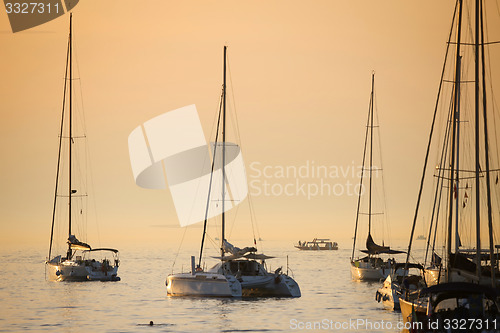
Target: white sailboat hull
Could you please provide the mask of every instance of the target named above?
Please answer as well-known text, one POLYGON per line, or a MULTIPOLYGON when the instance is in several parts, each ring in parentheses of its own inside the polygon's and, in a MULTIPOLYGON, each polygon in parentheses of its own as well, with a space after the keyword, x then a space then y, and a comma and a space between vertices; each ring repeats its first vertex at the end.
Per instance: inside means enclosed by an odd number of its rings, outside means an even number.
POLYGON ((399 299, 400 295, 400 290, 398 285, 392 282, 391 276, 388 276, 384 282, 383 286, 377 290, 376 295, 376 300, 384 305, 384 307, 391 309, 398 310, 400 309, 399 299))
POLYGON ((399 299, 399 295, 397 295, 395 290, 391 288, 386 288, 382 287, 384 288, 379 288, 377 291, 376 298, 377 296, 377 301, 382 302, 382 303, 386 308, 395 310, 399 310, 400 308, 399 299))
POLYGON ((94 281, 118 281, 121 279, 117 276, 118 266, 109 267, 107 270, 96 270, 82 262, 77 262, 72 260, 56 263, 46 262, 49 281, 85 281, 89 280, 94 281))
POLYGON ((301 293, 300 289, 296 281, 292 278, 286 275, 280 275, 276 276, 272 275, 266 276, 245 276, 241 278, 242 292, 242 296, 253 297, 300 297, 301 293))
POLYGON ((51 281, 83 281, 88 280, 88 273, 84 264, 82 264, 71 260, 57 263, 53 263, 47 262, 46 264, 48 275, 48 279, 51 281))
POLYGON ((216 274, 231 276, 241 283, 242 292, 242 296, 249 297, 301 297, 301 292, 298 283, 291 277, 286 274, 280 274, 281 268, 272 273, 268 272, 262 264, 254 260, 233 260, 217 264, 210 271, 216 274))
POLYGON ((359 266, 357 266, 351 261, 351 275, 354 280, 365 280, 378 281, 387 278, 390 272, 390 268, 372 267, 373 266, 363 265, 363 263, 359 263, 359 266))
POLYGON ((201 272, 196 272, 195 274, 187 273, 173 274, 168 276, 166 281, 167 287, 167 294, 171 296, 193 296, 216 297, 242 297, 242 288, 240 282, 232 276, 225 276, 220 274, 201 272))
POLYGON ((88 280, 95 281, 119 281, 120 279, 117 275, 118 267, 113 267, 106 271, 99 270, 95 270, 88 266, 86 268, 87 272, 87 276, 88 280))

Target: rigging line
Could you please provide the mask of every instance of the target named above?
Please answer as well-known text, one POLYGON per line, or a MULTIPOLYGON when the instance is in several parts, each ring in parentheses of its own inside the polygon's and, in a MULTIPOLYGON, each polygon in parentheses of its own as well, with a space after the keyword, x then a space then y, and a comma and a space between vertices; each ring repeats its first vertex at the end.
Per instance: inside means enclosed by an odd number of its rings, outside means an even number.
MULTIPOLYGON (((405 266, 406 271, 410 257, 411 248, 416 224, 418 216, 418 212, 420 204, 423 189, 428 161, 434 129, 436 117, 438 109, 440 96, 446 67, 447 58, 449 50, 449 44, 447 44, 443 66, 440 81, 432 122, 429 137, 427 148, 425 156, 424 163, 417 201, 414 216, 410 237, 407 253, 407 256, 405 266)), ((458 1, 457 1, 453 15, 452 20, 448 41, 448 43, 451 39, 453 29, 453 25, 455 20, 456 10, 458 5, 458 1)))
POLYGON ((240 149, 242 149, 241 134, 239 127, 239 123, 237 114, 236 109, 236 105, 234 95, 234 85, 232 79, 232 75, 230 66, 229 55, 227 55, 227 67, 231 89, 231 93, 233 108, 235 118, 235 122, 236 134, 238 142, 240 145, 240 149))
POLYGON ((219 114, 217 123, 215 140, 213 157, 212 161, 210 177, 209 184, 207 200, 205 216, 200 250, 199 261, 198 267, 201 267, 201 263, 202 259, 204 243, 206 232, 209 208, 211 193, 212 184, 215 161, 217 156, 217 152, 219 129, 221 117, 222 109, 222 100, 221 101, 219 109, 219 114))
POLYGON ((188 228, 189 227, 185 227, 184 230, 179 246, 173 261, 172 266, 172 275, 173 273, 174 267, 180 251, 181 246, 182 246, 185 235, 188 228))
MULTIPOLYGON (((231 71, 229 55, 227 57, 227 67, 229 79, 231 90, 231 96, 233 107, 233 111, 234 115, 233 124, 236 130, 237 143, 239 143, 241 153, 243 153, 243 146, 241 138, 241 132, 239 126, 238 113, 236 107, 236 100, 234 96, 234 85, 232 79, 232 71, 231 71)), ((254 220, 254 214, 250 213, 250 220, 253 234, 254 242, 255 244, 255 238, 254 223, 256 223, 254 220)), ((246 201, 248 201, 250 211, 252 210, 250 199, 246 201)), ((234 226, 234 222, 230 233, 231 234, 234 226)), ((247 196, 248 197, 251 195, 247 194, 247 196)), ((245 174, 246 176, 246 171, 245 174)))
POLYGON ((233 215, 233 219, 231 225, 231 227, 228 234, 228 239, 231 239, 232 233, 237 219, 236 219, 240 205, 238 205, 234 207, 233 208, 234 213, 231 215, 233 215))
MULTIPOLYGON (((382 230, 383 228, 382 236, 384 241, 384 236, 385 232, 384 232, 387 228, 387 236, 389 243, 391 239, 389 224, 390 219, 388 213, 389 212, 386 197, 387 199, 385 184, 384 172, 381 172, 382 184, 382 192, 383 206, 384 212, 386 212, 384 217, 385 223, 382 220, 382 230)), ((379 128, 378 133, 378 143, 380 155, 380 170, 384 169, 383 165, 383 161, 382 144, 381 145, 382 139, 381 131, 379 128)), ((380 125, 378 110, 376 99, 376 93, 374 87, 374 110, 377 110, 376 114, 377 127, 381 126, 380 125)))
MULTIPOLYGON (((353 244, 352 252, 351 261, 354 260, 355 247, 356 243, 358 226, 360 211, 361 194, 362 190, 364 175, 365 161, 366 155, 366 151, 368 136, 369 127, 367 125, 365 128, 365 135, 364 146, 362 162, 361 176, 360 181, 360 185, 358 194, 357 211, 356 213, 355 228, 353 244)), ((370 113, 369 111, 367 120, 367 124, 369 124, 370 118, 370 113)))
MULTIPOLYGON (((205 154, 204 156, 202 165, 204 166, 207 161, 207 159, 211 160, 210 154, 212 154, 211 143, 209 139, 208 150, 209 150, 208 154, 205 154)), ((209 137, 210 138, 212 137, 215 124, 217 119, 218 119, 216 115, 213 121, 209 137)), ((191 204, 191 208, 189 218, 191 218, 194 209, 195 201, 194 199, 191 204)), ((196 183, 198 184, 197 185, 195 193, 199 193, 200 189, 201 181, 200 181, 196 183)), ((165 181, 167 181, 166 178, 166 173, 165 166, 163 163, 163 169, 165 181)), ((219 106, 222 102, 221 103, 222 98, 222 93, 219 99, 219 106)), ((202 167, 200 172, 200 176, 202 176, 203 171, 204 167, 202 167)), ((215 158, 215 154, 213 154, 213 158, 215 158)), ((214 150, 215 148, 215 143, 214 145, 214 150)), ((217 115, 217 111, 215 114, 217 115)))
MULTIPOLYGON (((234 115, 235 119, 235 124, 237 140, 239 144, 241 152, 243 153, 243 145, 241 137, 241 132, 239 126, 238 113, 236 107, 236 100, 234 97, 234 85, 232 79, 232 74, 230 66, 229 56, 227 56, 228 61, 227 62, 227 67, 229 75, 229 79, 231 88, 231 94, 233 106, 234 115)), ((248 202, 250 213, 250 217, 252 229, 254 240, 254 245, 256 242, 254 223, 257 230, 258 236, 260 239, 260 233, 258 230, 258 224, 256 218, 255 210, 252 203, 251 196, 248 192, 247 196, 248 198, 248 202)), ((246 170, 245 173, 246 176, 246 170)))
MULTIPOLYGON (((217 103, 215 108, 217 111, 215 112, 215 116, 213 118, 212 124, 209 136, 211 139, 214 133, 214 128, 216 128, 216 124, 218 123, 218 115, 220 111, 219 111, 221 107, 222 101, 222 92, 217 101, 217 103)), ((210 153, 212 153, 211 148, 210 146, 210 153)), ((221 84, 221 86, 221 91, 223 88, 221 84)), ((209 143, 210 145, 210 142, 209 143)))
MULTIPOLYGON (((96 223, 97 236, 99 247, 101 243, 99 226, 97 214, 97 205, 95 193, 95 188, 93 180, 93 171, 90 155, 90 142, 86 140, 85 147, 85 151, 84 162, 87 170, 84 172, 79 168, 81 164, 77 162, 78 171, 80 175, 85 174, 81 179, 85 179, 85 190, 89 190, 92 194, 92 203, 95 223, 96 223), (90 182, 90 188, 88 187, 90 182)), ((73 136, 72 139, 79 138, 87 138, 87 129, 86 116, 83 95, 83 88, 79 66, 79 61, 77 48, 73 47, 75 61, 78 78, 74 79, 79 81, 78 92, 79 90, 79 104, 74 105, 77 111, 76 115, 81 117, 78 123, 81 127, 83 135, 79 136, 73 136)), ((89 214, 86 214, 83 228, 87 227, 89 214)), ((88 203, 87 204, 86 210, 89 210, 88 203)), ((76 96, 76 85, 74 88, 76 96)), ((72 44, 77 45, 76 41, 72 44)))
POLYGON ((261 236, 260 235, 260 231, 259 231, 257 222, 255 222, 255 228, 257 231, 257 235, 258 239, 256 238, 255 234, 254 225, 254 220, 256 221, 255 213, 253 205, 252 197, 249 192, 248 197, 248 198, 250 213, 252 225, 252 230, 254 238, 254 245, 256 245, 257 241, 258 240, 259 240, 259 247, 261 248, 261 252, 263 253, 263 249, 262 244, 263 244, 260 240, 261 236))
MULTIPOLYGON (((435 220, 436 226, 434 231, 434 235, 432 243, 432 252, 435 248, 436 235, 438 220, 439 213, 441 201, 441 197, 443 188, 443 177, 438 177, 436 184, 436 188, 434 196, 434 201, 431 215, 431 219, 429 227, 429 231, 427 239, 427 244, 424 262, 426 265, 429 250, 432 232, 433 226, 435 220), (437 206, 437 213, 436 210, 436 204, 437 206)), ((445 162, 447 157, 449 140, 449 131, 452 123, 449 121, 446 122, 445 133, 443 139, 443 143, 441 152, 440 156, 441 156, 439 165, 443 165, 445 162)), ((442 176, 445 170, 443 168, 439 168, 438 172, 438 176, 442 176)), ((452 116, 452 107, 449 110, 449 120, 452 116)))
MULTIPOLYGON (((51 228, 50 243, 49 247, 48 260, 50 260, 52 248, 53 241, 54 227, 56 212, 57 195, 58 189, 59 178, 61 157, 62 141, 64 122, 64 115, 66 99, 67 80, 64 80, 64 89, 62 105, 62 112, 60 127, 59 143, 58 154, 58 158, 56 171, 56 175, 54 197, 53 208, 51 228)), ((67 76, 69 60, 69 51, 70 45, 68 40, 67 56, 66 60, 65 73, 65 77, 67 76)))

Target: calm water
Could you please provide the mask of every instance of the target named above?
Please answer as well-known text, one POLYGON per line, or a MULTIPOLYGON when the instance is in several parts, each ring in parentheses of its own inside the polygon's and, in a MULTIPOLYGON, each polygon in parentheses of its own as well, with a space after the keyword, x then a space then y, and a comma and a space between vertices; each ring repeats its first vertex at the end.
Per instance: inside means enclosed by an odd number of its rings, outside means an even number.
MULTIPOLYGON (((335 322, 343 323, 360 320, 377 325, 382 321, 391 323, 394 329, 357 327, 354 331, 376 332, 398 331, 395 324, 401 320, 401 315, 385 309, 375 301, 375 292, 380 284, 355 282, 351 280, 349 266, 350 249, 316 252, 302 252, 294 249, 291 244, 264 242, 265 254, 279 257, 268 261, 272 269, 283 266, 286 271, 286 256, 289 255, 289 266, 302 291, 302 297, 295 299, 279 298, 241 300, 194 298, 174 298, 166 296, 165 277, 170 272, 176 250, 167 247, 161 248, 133 247, 120 249, 122 263, 119 270, 120 282, 76 282, 58 283, 45 281, 44 249, 25 251, 3 251, 0 256, 3 267, 0 282, 0 332, 35 331, 82 332, 275 332, 303 331, 322 331, 335 330, 335 322), (316 330, 312 329, 314 322, 322 322, 324 326, 316 330), (156 324, 151 327, 147 325, 151 320, 156 324)), ((197 252, 194 247, 185 250, 178 255, 175 272, 189 266, 189 254, 197 252)), ((353 331, 339 327, 341 331, 353 331)))

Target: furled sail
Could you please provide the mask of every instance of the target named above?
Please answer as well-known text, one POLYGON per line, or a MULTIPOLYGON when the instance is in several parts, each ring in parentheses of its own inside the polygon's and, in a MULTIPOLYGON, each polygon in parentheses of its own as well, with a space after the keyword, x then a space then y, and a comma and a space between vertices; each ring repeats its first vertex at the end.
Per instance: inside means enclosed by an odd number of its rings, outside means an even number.
POLYGON ((247 253, 251 252, 255 252, 258 250, 254 247, 246 247, 242 249, 236 247, 230 243, 226 240, 224 240, 223 245, 224 252, 239 256, 243 256, 247 253))
POLYGON ((91 248, 91 246, 86 243, 82 242, 81 242, 77 239, 75 235, 70 235, 67 243, 70 244, 71 249, 74 250, 90 250, 91 248))
POLYGON ((366 242, 366 246, 367 250, 363 250, 360 252, 366 253, 371 255, 384 253, 387 254, 395 254, 406 253, 403 251, 393 250, 389 248, 391 247, 386 246, 382 246, 375 243, 370 233, 369 232, 366 242))

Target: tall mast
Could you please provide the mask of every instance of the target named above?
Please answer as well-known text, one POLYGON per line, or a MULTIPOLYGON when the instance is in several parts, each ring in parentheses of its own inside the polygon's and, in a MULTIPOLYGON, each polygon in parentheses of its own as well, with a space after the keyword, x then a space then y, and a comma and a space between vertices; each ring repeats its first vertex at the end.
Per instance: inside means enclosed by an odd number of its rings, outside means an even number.
POLYGON ((480 109, 479 104, 480 97, 479 86, 479 0, 475 0, 475 71, 475 78, 474 82, 475 90, 475 172, 476 194, 476 274, 479 281, 481 278, 481 251, 480 228, 480 162, 479 143, 480 139, 479 126, 480 109))
POLYGON ((370 236, 371 232, 372 207, 372 188, 373 154, 373 127, 374 129, 373 122, 373 110, 374 88, 374 77, 375 73, 373 71, 372 76, 372 84, 370 104, 370 158, 369 181, 369 228, 368 233, 370 236))
POLYGON ((226 58, 227 46, 224 46, 224 50, 223 73, 223 119, 222 136, 223 136, 222 140, 223 144, 222 149, 222 223, 221 230, 222 234, 221 241, 221 258, 225 257, 224 256, 224 251, 225 229, 225 146, 226 124, 226 58))
MULTIPOLYGON (((451 160, 450 176, 449 201, 448 229, 447 232, 447 254, 448 258, 447 281, 451 282, 451 243, 452 234, 453 214, 453 210, 455 175, 455 162, 456 128, 457 130, 456 121, 456 117, 458 102, 457 100, 459 96, 459 85, 455 83, 454 102, 454 107, 452 119, 453 123, 452 126, 453 130, 452 135, 451 160)), ((462 15, 462 0, 458 0, 459 4, 459 13, 457 33, 456 60, 456 72, 455 77, 459 78, 460 52, 461 35, 462 15)))
POLYGON ((486 90, 485 89, 486 85, 485 80, 485 67, 484 44, 484 32, 483 9, 483 3, 481 0, 479 11, 480 9, 481 29, 481 54, 482 58, 481 60, 482 66, 483 106, 483 118, 485 151, 486 177, 487 199, 487 206, 488 222, 489 236, 490 258, 492 287, 496 289, 496 279, 495 275, 496 263, 496 258, 494 253, 493 232, 492 206, 491 199, 490 167, 489 162, 489 149, 488 138, 487 115, 486 90))
POLYGON ((456 104, 457 102, 456 109, 455 117, 456 127, 456 136, 457 134, 456 143, 456 169, 455 192, 455 253, 458 253, 460 244, 459 229, 459 200, 460 178, 459 169, 460 171, 460 105, 461 83, 461 62, 462 58, 460 55, 457 59, 457 68, 456 73, 457 75, 455 84, 457 85, 456 94, 457 92, 456 104))
POLYGON ((62 142, 63 138, 64 130, 64 119, 66 99, 67 84, 68 74, 69 56, 70 46, 70 40, 68 40, 67 52, 65 72, 64 83, 63 95, 62 108, 62 112, 60 126, 59 142, 58 155, 55 186, 54 195, 53 207, 51 228, 50 243, 48 257, 49 261, 51 257, 52 246, 53 242, 54 228, 56 212, 58 191, 59 180, 61 161, 62 142))
MULTIPOLYGON (((71 208, 72 200, 72 139, 73 141, 72 134, 72 13, 70 13, 70 22, 69 45, 69 183, 68 187, 69 195, 69 216, 68 238, 70 237, 72 232, 71 229, 72 219, 71 221, 72 213, 72 206, 71 208)), ((67 259, 70 259, 72 255, 71 244, 68 245, 67 259)))

